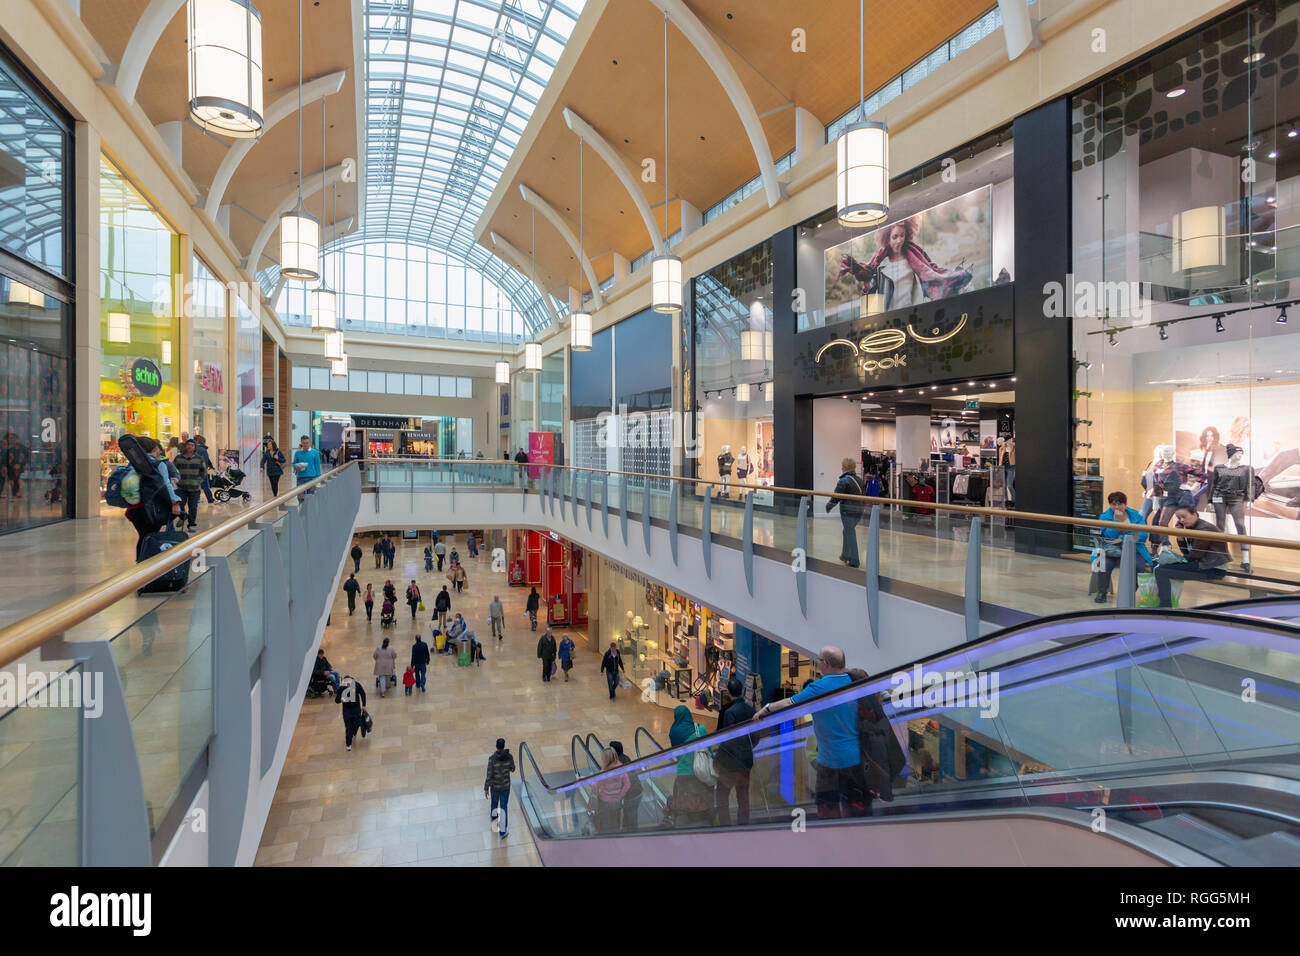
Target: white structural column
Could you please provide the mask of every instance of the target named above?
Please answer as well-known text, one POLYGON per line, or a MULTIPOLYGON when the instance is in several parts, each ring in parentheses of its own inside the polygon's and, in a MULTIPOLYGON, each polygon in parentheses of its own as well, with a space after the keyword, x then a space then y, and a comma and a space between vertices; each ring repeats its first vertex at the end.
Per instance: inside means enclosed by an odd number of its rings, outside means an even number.
MULTIPOLYGON (((281 216, 296 207, 298 195, 298 188, 297 184, 269 214, 254 242, 249 255, 244 264, 251 274, 255 274, 261 257, 266 245, 278 227, 281 216)), ((324 174, 322 183, 322 173, 316 172, 303 178, 302 195, 304 199, 320 191, 323 185, 328 186, 340 181, 343 166, 341 164, 330 168, 324 174)))
POLYGON ((588 257, 582 253, 577 239, 567 221, 543 198, 525 185, 521 184, 520 189, 523 200, 532 206, 548 220, 578 257, 592 292, 594 310, 603 307, 603 298, 599 290, 599 285, 588 257))
POLYGON ((144 70, 153 51, 169 23, 185 7, 185 0, 152 0, 137 21, 118 66, 115 84, 127 102, 133 102, 144 70))
POLYGON ((667 250, 655 219, 652 208, 639 184, 638 177, 615 149, 588 123, 567 106, 562 113, 569 128, 591 147, 613 172, 628 193, 643 220, 657 256, 666 254, 667 250))
MULTIPOLYGON (((489 233, 495 250, 522 275, 530 275, 529 260, 507 240, 494 232, 489 233)), ((545 306, 552 322, 558 325, 559 318, 555 312, 550 295, 538 284, 534 283, 535 290, 545 306)))
MULTIPOLYGON (((261 138, 247 138, 235 140, 215 173, 204 206, 205 213, 215 221, 224 195, 239 165, 261 138)), ((304 107, 314 102, 339 92, 348 73, 345 69, 313 79, 304 84, 302 91, 302 103, 304 107)), ((296 114, 298 107, 298 92, 296 88, 280 98, 265 112, 262 136, 279 122, 296 114)))
POLYGON ((745 129, 758 163, 769 208, 775 206, 782 197, 770 149, 758 115, 741 82, 738 75, 715 38, 682 0, 649 0, 652 4, 667 15, 697 51, 722 85, 745 129))
POLYGON ((794 161, 797 164, 817 152, 825 143, 825 127, 817 117, 806 109, 795 106, 796 142, 794 161))

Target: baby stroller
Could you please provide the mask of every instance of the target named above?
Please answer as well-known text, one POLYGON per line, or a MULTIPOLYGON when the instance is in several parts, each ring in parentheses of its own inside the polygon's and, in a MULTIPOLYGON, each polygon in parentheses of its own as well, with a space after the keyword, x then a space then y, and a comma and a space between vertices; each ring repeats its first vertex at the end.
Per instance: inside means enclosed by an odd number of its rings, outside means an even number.
POLYGON ((247 505, 251 500, 252 494, 242 489, 240 485, 246 476, 244 472, 234 466, 230 466, 222 473, 212 472, 209 476, 209 481, 215 500, 223 503, 240 496, 247 505))
POLYGON ((395 606, 391 601, 385 600, 381 609, 381 628, 385 628, 395 627, 395 606))

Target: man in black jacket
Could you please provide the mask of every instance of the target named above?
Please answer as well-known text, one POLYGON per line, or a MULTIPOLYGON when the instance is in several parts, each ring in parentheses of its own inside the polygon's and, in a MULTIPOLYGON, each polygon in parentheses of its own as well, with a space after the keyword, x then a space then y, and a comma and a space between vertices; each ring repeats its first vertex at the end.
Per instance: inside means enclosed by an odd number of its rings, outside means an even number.
POLYGON ((363 556, 363 552, 359 544, 355 543, 350 551, 350 555, 354 562, 354 572, 359 572, 361 560, 363 556))
POLYGON ((550 682, 552 670, 557 653, 557 644, 548 626, 537 644, 537 656, 542 662, 542 678, 544 682, 550 682))
POLYGON ((416 685, 423 694, 425 691, 427 668, 431 658, 428 645, 423 641, 421 635, 417 632, 415 638, 415 642, 412 648, 410 664, 414 671, 416 685))
POLYGON ((360 587, 359 583, 355 580, 355 573, 350 573, 348 578, 344 583, 343 588, 346 593, 348 606, 349 616, 352 616, 355 610, 357 597, 360 587))
POLYGON ((447 629, 447 617, 451 609, 451 599, 446 585, 443 585, 439 593, 436 595, 434 605, 434 618, 437 622, 439 630, 441 630, 445 633, 447 629))
POLYGON ((535 632, 537 625, 538 613, 540 606, 540 597, 534 586, 531 590, 526 603, 526 611, 530 619, 531 625, 531 630, 535 632))
POLYGON ((495 820, 500 839, 506 839, 508 821, 507 812, 510 789, 510 775, 516 768, 513 757, 506 747, 504 738, 497 738, 494 752, 488 759, 485 779, 484 794, 491 799, 491 817, 495 820))
POLYGON ((621 658, 616 643, 611 642, 608 649, 603 656, 600 670, 606 675, 610 701, 615 700, 616 692, 619 682, 619 671, 626 671, 621 658))
POLYGON ((514 458, 516 465, 516 469, 520 485, 524 487, 528 486, 528 469, 522 466, 527 464, 529 460, 528 455, 521 446, 514 458))
POLYGON ((353 739, 359 731, 362 738, 366 736, 364 721, 366 698, 364 687, 350 675, 345 675, 335 695, 335 702, 342 704, 342 715, 345 726, 345 749, 351 752, 353 739))
MULTIPOLYGON (((719 745, 715 762, 717 774, 716 797, 720 826, 730 826, 730 792, 735 789, 737 806, 737 823, 742 826, 748 825, 750 816, 750 775, 754 761, 752 742, 750 735, 741 735, 719 745)), ((723 708, 720 713, 717 730, 721 731, 752 719, 755 713, 753 707, 743 699, 743 685, 737 677, 731 677, 723 693, 723 708)))
MULTIPOLYGON (((840 509, 843 539, 840 560, 853 568, 859 567, 859 555, 855 529, 861 518, 863 511, 863 502, 838 498, 830 498, 825 506, 827 514, 838 505, 840 509)), ((856 464, 853 458, 843 458, 842 463, 842 472, 833 491, 838 495, 862 495, 866 492, 855 472, 856 464)))

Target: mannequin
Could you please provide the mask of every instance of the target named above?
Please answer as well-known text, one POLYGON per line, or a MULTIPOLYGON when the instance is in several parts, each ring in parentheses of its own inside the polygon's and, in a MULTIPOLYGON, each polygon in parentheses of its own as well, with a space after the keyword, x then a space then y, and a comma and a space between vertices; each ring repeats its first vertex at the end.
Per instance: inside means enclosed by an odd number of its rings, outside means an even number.
POLYGON ((733 465, 735 458, 731 453, 729 444, 723 444, 717 458, 717 462, 719 478, 724 487, 719 497, 729 497, 728 487, 733 465))
MULTIPOLYGON (((1190 466, 1175 459, 1176 448, 1171 445, 1158 445, 1153 449, 1154 461, 1152 468, 1151 486, 1147 494, 1153 498, 1153 511, 1157 518, 1152 523, 1161 526, 1166 526, 1173 516, 1177 494, 1183 482, 1187 480, 1192 470, 1190 466)), ((1167 540, 1165 536, 1152 535, 1150 542, 1153 546, 1163 544, 1167 540)))
POLYGON ((738 482, 744 482, 748 475, 753 470, 747 452, 746 445, 741 445, 740 453, 735 463, 735 471, 738 482))
POLYGON ((1003 468, 1007 504, 1015 504, 1015 471, 1016 457, 1014 437, 1007 439, 999 437, 997 441, 997 461, 1003 468))
MULTIPOLYGON (((1208 475, 1209 497, 1214 509, 1218 529, 1226 533, 1225 516, 1231 515, 1233 522, 1233 532, 1240 535, 1247 533, 1244 517, 1246 503, 1249 499, 1254 479, 1253 468, 1242 463, 1244 452, 1240 447, 1230 444, 1226 446, 1227 463, 1218 463, 1208 475)), ((1242 544, 1242 569, 1249 573, 1251 566, 1249 545, 1242 544)))

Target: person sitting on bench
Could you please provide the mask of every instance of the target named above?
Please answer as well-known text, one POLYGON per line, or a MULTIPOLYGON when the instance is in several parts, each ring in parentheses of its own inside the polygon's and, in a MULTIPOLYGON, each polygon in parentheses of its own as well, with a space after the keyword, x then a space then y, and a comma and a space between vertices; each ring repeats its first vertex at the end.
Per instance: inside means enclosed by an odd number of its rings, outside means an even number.
MULTIPOLYGON (((1219 540, 1176 538, 1176 545, 1186 560, 1169 563, 1158 561, 1154 575, 1161 608, 1172 608, 1172 580, 1213 580, 1223 576, 1223 566, 1229 563, 1230 558, 1226 543, 1219 540)), ((1190 530, 1214 532, 1220 531, 1213 523, 1200 519, 1191 500, 1183 500, 1177 507, 1174 514, 1175 526, 1190 530)))

